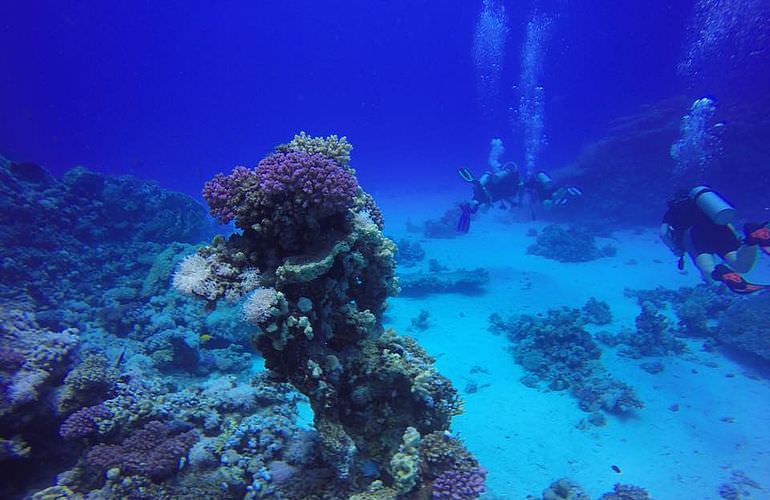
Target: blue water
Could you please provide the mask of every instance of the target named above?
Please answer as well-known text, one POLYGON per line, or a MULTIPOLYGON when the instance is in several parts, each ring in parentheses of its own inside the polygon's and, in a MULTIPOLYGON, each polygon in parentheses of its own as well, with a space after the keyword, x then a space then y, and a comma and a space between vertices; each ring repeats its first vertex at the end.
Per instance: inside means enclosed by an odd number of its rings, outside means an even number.
MULTIPOLYGON (((342 473, 342 451, 333 460, 319 443, 308 399, 286 385, 276 388, 261 375, 272 361, 256 353, 239 301, 191 299, 169 286, 181 261, 217 234, 243 230, 209 218, 202 188, 217 173, 256 164, 302 130, 315 137, 344 136, 353 146, 350 163, 362 188, 373 195, 385 218, 383 234, 397 242, 401 295, 390 299, 377 324, 417 338, 465 401, 450 429, 487 471, 484 498, 525 498, 568 476, 596 498, 619 482, 645 488, 656 498, 770 498, 769 435, 762 427, 770 402, 767 293, 740 297, 720 283, 705 285, 691 259, 679 270, 675 258, 658 238, 658 225, 675 190, 709 184, 738 209, 734 227, 770 220, 770 4, 761 0, 691 0, 675 2, 432 1, 302 2, 226 2, 219 5, 183 2, 19 2, 0 5, 0 239, 2 246, 0 377, 4 408, 0 413, 0 461, 13 473, 0 481, 0 497, 20 498, 56 484, 73 492, 125 496, 134 488, 115 479, 130 476, 149 485, 138 497, 303 498, 277 478, 304 477, 310 489, 337 484, 326 498, 345 498, 378 479, 407 498, 445 498, 425 465, 412 490, 397 481, 388 461, 374 453, 350 459, 354 480, 342 473), (581 308, 592 297, 609 305, 613 318, 605 325, 579 323, 586 336, 554 344, 557 351, 597 347, 604 371, 632 388, 644 407, 628 412, 610 404, 594 406, 580 382, 553 374, 564 367, 533 369, 529 345, 512 324, 523 314, 540 318, 559 307, 581 308), (522 177, 544 169, 564 191, 545 200, 524 189, 474 209, 467 234, 456 231, 461 202, 473 202, 472 188, 456 174, 464 166, 476 177, 514 161, 522 177), (150 471, 106 460, 108 446, 127 446, 144 433, 184 449, 150 471), (99 406, 112 414, 97 428, 72 430, 74 413, 99 406), (665 327, 638 326, 649 299, 665 327), (632 339, 659 332, 651 351, 632 339), (495 336, 493 312, 509 322, 495 336), (658 295, 641 299, 626 290, 655 290, 658 295), (137 401, 156 401, 147 412, 136 411, 137 401), (683 349, 671 349, 667 335, 679 339, 683 349)), ((277 251, 263 241, 244 252, 277 252, 275 260, 305 253, 275 240, 277 251)), ((744 279, 768 283, 768 256, 761 252, 744 279)), ((385 448, 410 454, 400 440, 411 416, 398 423, 385 448)), ((315 236, 319 253, 343 229, 329 226, 315 236)), ((260 272, 270 275, 275 261, 257 257, 260 272)), ((366 388, 380 399, 390 390, 366 388)))

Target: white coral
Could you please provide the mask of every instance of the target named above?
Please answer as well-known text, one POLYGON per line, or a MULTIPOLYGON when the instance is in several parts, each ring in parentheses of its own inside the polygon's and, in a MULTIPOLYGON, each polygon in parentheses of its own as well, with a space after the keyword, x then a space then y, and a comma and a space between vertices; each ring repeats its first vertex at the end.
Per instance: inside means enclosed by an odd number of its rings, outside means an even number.
POLYGON ((212 271, 213 261, 213 257, 206 258, 196 253, 188 256, 182 261, 173 276, 172 283, 174 288, 184 294, 203 297, 213 300, 218 293, 214 275, 212 271))
POLYGON ((258 324, 268 319, 271 315, 271 310, 276 304, 278 300, 278 295, 275 289, 269 288, 256 288, 247 298, 243 306, 243 315, 244 319, 253 324, 258 324))

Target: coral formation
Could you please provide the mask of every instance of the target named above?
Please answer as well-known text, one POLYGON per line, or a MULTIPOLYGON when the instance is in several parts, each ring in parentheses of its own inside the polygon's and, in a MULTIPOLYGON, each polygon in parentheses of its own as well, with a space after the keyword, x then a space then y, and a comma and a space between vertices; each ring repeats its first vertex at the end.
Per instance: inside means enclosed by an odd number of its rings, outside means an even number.
POLYGON ((318 154, 331 159, 341 166, 347 168, 350 162, 350 154, 353 148, 345 136, 339 138, 336 134, 325 137, 315 137, 308 135, 306 132, 302 131, 288 143, 276 146, 276 150, 280 152, 303 152, 309 154, 318 154))
POLYGON ((99 444, 92 448, 87 455, 87 460, 90 465, 105 471, 110 470, 112 474, 117 474, 113 470, 118 468, 119 474, 136 475, 145 476, 157 481, 173 475, 178 469, 180 460, 198 439, 196 432, 192 430, 172 435, 168 427, 158 421, 150 421, 141 429, 130 435, 119 444, 99 444))
POLYGON ((457 222, 461 214, 459 206, 449 209, 438 219, 425 221, 422 228, 423 237, 435 239, 447 239, 457 237, 463 233, 457 232, 457 222))
POLYGON ((638 486, 622 484, 615 484, 612 492, 605 493, 600 498, 600 500, 648 500, 652 498, 646 490, 638 486))
POLYGON ((418 315, 410 320, 410 324, 409 331, 421 332, 426 330, 431 327, 430 314, 426 309, 421 309, 418 315))
POLYGON ((609 306, 606 302, 600 301, 593 297, 591 297, 581 309, 581 313, 586 323, 597 325, 606 325, 612 323, 612 314, 609 306))
POLYGON ((594 235, 586 227, 572 226, 568 228, 555 224, 546 225, 537 235, 536 242, 527 248, 527 253, 563 262, 584 262, 615 255, 616 249, 609 244, 601 248, 596 246, 594 235))
POLYGON ((589 500, 589 497, 582 487, 576 483, 566 478, 562 478, 554 482, 542 492, 542 500, 589 500))
POLYGON ((677 290, 668 290, 664 289, 627 291, 627 295, 635 297, 644 309, 636 326, 646 339, 641 341, 657 344, 656 352, 666 351, 681 352, 681 341, 677 340, 674 335, 693 337, 705 339, 704 347, 712 350, 715 346, 747 354, 765 364, 770 360, 770 342, 764 332, 764 326, 770 318, 770 297, 766 294, 748 297, 737 297, 722 289, 703 285, 695 287, 683 287, 677 290), (659 314, 648 312, 653 310, 663 311, 668 307, 677 317, 676 328, 668 327, 662 328, 663 321, 659 314), (646 307, 648 313, 643 312, 646 307))
POLYGON ((419 242, 410 240, 403 238, 398 241, 396 259, 399 266, 406 267, 412 267, 416 265, 425 258, 425 252, 419 242))
POLYGON ((599 361, 601 350, 584 327, 585 321, 579 309, 562 308, 549 310, 544 317, 524 315, 504 319, 497 313, 490 317, 490 330, 497 333, 506 333, 513 344, 510 348, 516 362, 529 373, 521 382, 533 387, 545 382, 549 390, 567 390, 578 399, 581 409, 590 413, 600 409, 612 413, 626 413, 644 406, 630 386, 613 378, 599 361))
POLYGON ((245 314, 258 329, 254 341, 273 377, 288 381, 311 401, 322 461, 334 471, 334 481, 326 481, 318 492, 339 489, 362 494, 374 479, 401 493, 430 484, 421 476, 416 452, 420 435, 447 430, 450 419, 462 409, 455 388, 432 367, 433 361, 413 340, 384 331, 381 323, 386 298, 399 290, 395 274, 395 245, 381 234, 381 218, 371 198, 358 187, 354 174, 347 166, 347 149, 330 139, 324 141, 301 135, 250 170, 239 167, 229 176, 218 174, 203 189, 213 215, 224 221, 233 220, 240 231, 226 239, 218 238, 197 252, 199 258, 229 266, 235 272, 206 274, 214 293, 200 295, 212 302, 224 297, 242 273, 258 268, 261 289, 247 298, 245 314))
POLYGON ((450 270, 433 268, 426 272, 418 272, 399 275, 400 295, 408 297, 420 297, 431 294, 440 293, 459 293, 473 295, 483 293, 484 287, 489 282, 489 274, 487 270, 480 268, 469 270, 464 269, 450 270))

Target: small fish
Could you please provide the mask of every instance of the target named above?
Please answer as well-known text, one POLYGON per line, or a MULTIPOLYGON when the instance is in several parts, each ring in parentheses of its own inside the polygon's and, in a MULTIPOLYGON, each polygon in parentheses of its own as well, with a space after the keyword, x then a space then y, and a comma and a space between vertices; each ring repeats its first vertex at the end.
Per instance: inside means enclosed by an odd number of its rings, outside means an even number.
POLYGON ((616 465, 612 465, 611 468, 615 473, 620 474, 622 473, 621 469, 616 465))
POLYGON ((119 368, 124 361, 125 359, 126 351, 127 347, 124 347, 121 353, 117 359, 115 364, 115 368, 119 368))

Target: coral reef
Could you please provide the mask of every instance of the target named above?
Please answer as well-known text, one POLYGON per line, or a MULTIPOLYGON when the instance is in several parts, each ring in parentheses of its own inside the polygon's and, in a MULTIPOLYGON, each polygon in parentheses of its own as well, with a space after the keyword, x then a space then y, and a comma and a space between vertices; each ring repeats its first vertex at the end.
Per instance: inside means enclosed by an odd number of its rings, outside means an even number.
POLYGON ((404 267, 412 267, 416 265, 425 258, 425 252, 419 242, 410 240, 403 238, 397 242, 397 249, 396 260, 399 266, 404 267))
POLYGON ((615 484, 612 492, 605 493, 600 498, 600 500, 649 500, 652 498, 646 490, 638 486, 622 484, 615 484))
POLYGON ((87 455, 87 462, 96 468, 116 474, 115 469, 121 474, 145 476, 157 481, 164 479, 174 474, 178 469, 180 460, 198 439, 197 434, 192 430, 172 435, 167 426, 158 421, 150 421, 141 429, 130 435, 119 444, 100 444, 93 447, 87 455))
POLYGON ((615 255, 616 249, 609 244, 601 248, 596 246, 594 235, 584 227, 572 226, 568 228, 555 224, 544 227, 537 235, 536 242, 527 248, 527 253, 562 262, 584 262, 615 255))
POLYGON ((582 487, 576 483, 566 478, 562 478, 554 482, 542 492, 542 500, 589 500, 589 497, 582 487))
POLYGON ((770 342, 764 332, 764 326, 770 319, 770 297, 766 294, 747 297, 736 296, 723 289, 703 285, 695 287, 683 287, 677 290, 658 289, 626 291, 627 295, 635 297, 644 309, 637 322, 638 330, 643 331, 647 341, 661 345, 653 351, 668 351, 681 352, 680 342, 673 337, 674 334, 705 339, 704 347, 711 349, 716 345, 725 349, 747 354, 755 360, 765 364, 770 360, 770 342), (662 311, 667 308, 672 311, 677 319, 676 328, 662 327, 664 320, 651 310, 662 311), (644 312, 645 306, 649 312, 644 312))
POLYGON ((490 316, 490 330, 496 333, 506 333, 512 344, 510 348, 516 362, 529 373, 521 381, 526 385, 534 387, 543 383, 551 390, 568 390, 578 400, 580 408, 587 412, 594 412, 601 409, 610 413, 620 414, 644 407, 630 386, 613 378, 599 361, 601 350, 584 327, 585 321, 579 309, 562 308, 549 310, 543 318, 524 314, 506 319, 497 314, 490 316))
MULTIPOLYGON (((691 100, 682 96, 645 106, 635 114, 616 120, 604 137, 586 146, 574 164, 560 173, 555 172, 560 182, 591 187, 585 191, 581 206, 583 218, 595 218, 604 222, 626 227, 630 224, 654 225, 660 222, 661 213, 674 192, 670 182, 659 182, 670 177, 677 167, 670 154, 670 147, 679 137, 681 114, 690 107, 691 100)), ((721 106, 719 119, 728 124, 723 132, 722 140, 724 156, 707 171, 684 178, 685 183, 703 183, 719 187, 727 199, 740 200, 740 209, 749 213, 761 213, 766 205, 767 177, 757 175, 770 161, 770 152, 761 144, 756 142, 756 137, 766 137, 770 130, 767 114, 770 104, 770 99, 766 97, 759 101, 748 101, 721 106)))
POLYGON ((426 309, 421 309, 418 315, 410 320, 409 331, 421 332, 426 330, 431 327, 430 314, 426 309))
MULTIPOLYGON (((218 372, 248 375, 255 357, 250 342, 254 328, 242 321, 234 304, 223 303, 201 315, 200 304, 168 289, 172 272, 184 256, 195 249, 188 244, 211 234, 211 225, 203 207, 188 197, 130 177, 110 177, 77 168, 58 179, 37 165, 3 162, 0 166, 2 269, 0 273, 0 398, 0 457, 6 472, 0 480, 0 496, 10 499, 27 495, 31 486, 40 487, 53 482, 56 473, 64 483, 32 496, 43 498, 69 491, 73 498, 104 487, 111 497, 135 498, 129 484, 144 485, 148 492, 181 491, 136 475, 107 480, 84 461, 93 445, 118 445, 153 419, 172 426, 181 421, 216 437, 227 419, 234 420, 258 408, 257 390, 240 380, 221 388, 214 396, 193 377, 218 372)), ((293 436, 296 430, 292 415, 282 423, 284 435, 293 436)))
MULTIPOLYGON (((581 486, 575 482, 565 477, 554 482, 542 492, 542 497, 528 496, 526 500, 589 500, 589 496, 581 486)), ((649 500, 651 497, 647 491, 640 487, 631 485, 615 484, 612 492, 604 493, 599 500, 649 500)))
POLYGON ((586 323, 597 325, 609 325, 613 320, 609 304, 591 297, 581 309, 581 313, 586 323))
POLYGON ((448 239, 460 236, 463 233, 457 232, 457 222, 461 214, 459 206, 449 209, 438 219, 425 221, 422 230, 423 237, 434 239, 448 239))
POLYGON ((223 221, 233 220, 241 232, 214 241, 196 252, 200 260, 229 268, 227 273, 203 273, 206 293, 193 292, 211 303, 227 296, 243 274, 258 270, 261 291, 247 299, 244 313, 258 329, 254 340, 273 378, 287 381, 310 400, 323 464, 334 471, 332 481, 324 474, 316 493, 346 490, 346 494, 365 493, 374 479, 402 494, 429 486, 434 478, 422 477, 415 451, 421 435, 447 430, 451 417, 462 410, 456 391, 432 366, 434 361, 412 340, 383 330, 382 319, 386 298, 399 290, 395 274, 395 245, 381 234, 381 219, 371 197, 361 190, 351 169, 326 147, 308 148, 305 144, 322 144, 313 138, 303 137, 262 160, 255 169, 236 168, 230 176, 219 174, 203 188, 212 214, 223 221))
POLYGON ((645 301, 641 304, 641 312, 636 318, 636 331, 622 331, 613 338, 608 335, 599 338, 610 345, 622 344, 624 347, 618 352, 621 355, 637 359, 650 356, 663 356, 683 353, 686 345, 676 337, 676 333, 665 316, 659 312, 659 307, 650 301, 645 301))
POLYGON ((419 272, 403 274, 399 274, 400 295, 406 297, 420 297, 437 293, 457 293, 473 295, 483 293, 484 287, 489 282, 489 274, 487 270, 480 268, 471 270, 461 269, 454 270, 438 269, 434 267, 427 272, 419 272))
POLYGON ((716 335, 717 340, 723 344, 735 349, 756 355, 766 362, 770 362, 770 339, 767 334, 767 326, 770 322, 770 295, 764 294, 739 300, 735 300, 727 307, 719 318, 716 335))
MULTIPOLYGON (((80 168, 70 170, 59 180, 38 165, 12 163, 0 167, 0 245, 4 249, 0 277, 0 296, 9 297, 18 293, 17 284, 26 283, 25 291, 36 300, 41 322, 53 328, 77 325, 77 312, 86 307, 100 307, 108 298, 102 296, 104 291, 122 283, 122 277, 150 269, 145 256, 157 253, 163 245, 174 241, 195 242, 211 234, 211 226, 202 207, 190 197, 161 189, 157 185, 126 176, 108 177, 80 168), (68 307, 72 312, 61 312, 57 307, 70 301, 81 303, 68 307), (75 298, 89 300, 85 304, 75 298)), ((131 297, 115 298, 116 302, 131 303, 131 297)))

